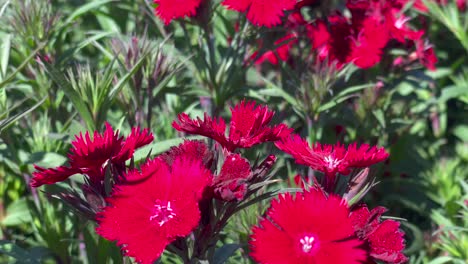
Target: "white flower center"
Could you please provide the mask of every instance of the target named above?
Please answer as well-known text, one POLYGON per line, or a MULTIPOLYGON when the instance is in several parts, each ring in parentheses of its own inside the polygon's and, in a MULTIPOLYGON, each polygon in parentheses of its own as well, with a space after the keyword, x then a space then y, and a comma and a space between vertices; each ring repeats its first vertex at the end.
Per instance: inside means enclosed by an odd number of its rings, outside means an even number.
POLYGON ((171 202, 169 201, 165 203, 163 202, 157 201, 154 206, 154 212, 153 210, 154 215, 150 216, 150 221, 156 221, 160 227, 176 216, 176 215, 171 207, 171 202))
POLYGON ((309 253, 312 248, 314 244, 314 237, 313 237, 306 236, 301 239, 300 240, 300 244, 301 242, 303 252, 308 253, 309 253))
POLYGON ((341 162, 343 160, 339 160, 335 158, 330 155, 326 157, 325 156, 324 160, 326 163, 328 168, 333 169, 337 167, 341 162))

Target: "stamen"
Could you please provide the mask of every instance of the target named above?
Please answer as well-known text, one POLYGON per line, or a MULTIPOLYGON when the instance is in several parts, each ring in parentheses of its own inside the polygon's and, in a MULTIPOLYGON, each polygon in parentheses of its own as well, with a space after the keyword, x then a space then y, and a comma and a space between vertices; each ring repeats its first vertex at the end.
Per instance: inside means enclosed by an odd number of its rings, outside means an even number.
POLYGON ((327 166, 331 169, 333 169, 337 167, 341 162, 341 160, 339 160, 335 158, 334 158, 330 155, 326 157, 325 156, 324 160, 327 164, 327 166))
POLYGON ((176 215, 171 207, 171 202, 169 201, 165 203, 158 200, 155 204, 154 207, 154 214, 150 217, 150 221, 156 221, 160 227, 166 223, 171 219, 173 219, 176 215))
POLYGON ((306 253, 309 253, 312 248, 314 244, 313 243, 315 239, 314 238, 314 237, 305 236, 304 238, 300 239, 300 242, 302 246, 302 250, 306 253))

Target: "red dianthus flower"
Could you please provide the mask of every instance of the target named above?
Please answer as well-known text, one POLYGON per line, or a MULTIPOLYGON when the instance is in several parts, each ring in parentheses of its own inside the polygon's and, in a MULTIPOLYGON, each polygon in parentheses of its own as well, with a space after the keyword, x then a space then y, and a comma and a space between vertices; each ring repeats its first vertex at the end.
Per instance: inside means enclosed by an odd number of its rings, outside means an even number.
POLYGON ((162 21, 167 25, 174 19, 195 16, 197 9, 201 4, 202 0, 154 0, 153 2, 157 5, 155 9, 155 13, 159 16, 162 21))
POLYGON ((360 239, 365 241, 369 244, 370 251, 369 255, 374 258, 381 261, 385 261, 386 263, 397 264, 405 263, 407 261, 407 257, 402 252, 405 247, 405 242, 403 238, 404 234, 399 228, 399 222, 392 220, 381 221, 379 217, 387 210, 383 207, 377 207, 370 211, 365 205, 352 212, 350 216, 357 235, 360 239))
POLYGON ((196 134, 205 136, 213 139, 230 151, 234 151, 237 148, 248 148, 254 145, 269 141, 276 141, 289 135, 292 131, 284 123, 273 127, 268 126, 275 112, 269 110, 266 106, 256 106, 254 102, 247 102, 243 101, 231 108, 232 116, 230 124, 229 137, 225 135, 226 126, 225 121, 221 118, 217 121, 211 118, 205 113, 203 121, 199 118, 195 119, 191 119, 187 114, 183 113, 178 115, 178 121, 171 123, 176 130, 185 132, 191 134, 196 134))
POLYGON ((315 170, 322 171, 326 176, 334 178, 337 172, 346 176, 350 173, 352 168, 356 168, 367 167, 387 159, 389 155, 384 148, 371 147, 369 144, 362 144, 359 148, 355 142, 346 148, 338 142, 336 145, 332 145, 316 143, 311 148, 306 140, 302 139, 299 135, 293 135, 275 143, 278 148, 291 155, 295 158, 296 163, 306 165, 315 170))
POLYGON ((197 226, 200 219, 200 211, 198 205, 203 189, 212 181, 210 172, 200 162, 183 158, 174 160, 171 168, 161 159, 150 160, 141 167, 141 172, 135 171, 130 172, 127 177, 128 184, 117 185, 111 197, 106 200, 110 205, 104 208, 97 218, 99 225, 95 231, 108 240, 116 240, 118 245, 121 246, 126 255, 133 257, 140 263, 151 264, 161 255, 167 245, 179 237, 185 237, 197 226))
POLYGON ((62 166, 48 169, 35 165, 36 172, 33 173, 33 177, 30 184, 33 187, 38 187, 44 184, 51 184, 62 181, 75 174, 81 173, 86 175, 91 182, 99 182, 104 180, 105 170, 108 165, 113 165, 117 170, 122 169, 125 165, 125 161, 131 159, 135 150, 153 141, 153 135, 146 129, 142 131, 137 128, 133 128, 130 135, 125 139, 119 136, 119 131, 114 132, 110 124, 106 123, 106 130, 101 134, 97 131, 94 132, 93 139, 90 138, 89 132, 75 136, 75 141, 71 142, 73 146, 70 150, 69 159, 69 166, 62 166))
POLYGON ((255 25, 270 27, 277 25, 281 23, 281 19, 284 15, 284 11, 294 9, 297 0, 225 0, 221 3, 229 9, 234 10, 240 12, 247 12, 247 19, 255 25))
POLYGON ((279 264, 295 264, 299 263, 306 264, 358 264, 366 260, 366 252, 359 247, 363 243, 354 236, 354 231, 346 202, 339 197, 331 194, 328 198, 321 190, 313 189, 309 192, 296 193, 295 197, 288 193, 280 196, 278 200, 273 200, 271 206, 266 213, 266 218, 261 220, 258 226, 253 227, 250 244, 252 250, 251 255, 258 263, 279 264))
POLYGON ((251 168, 249 162, 238 154, 230 154, 226 158, 219 174, 214 181, 214 191, 217 196, 222 199, 226 201, 231 201, 236 199, 239 201, 243 199, 247 191, 247 181, 251 178, 252 174, 251 168))

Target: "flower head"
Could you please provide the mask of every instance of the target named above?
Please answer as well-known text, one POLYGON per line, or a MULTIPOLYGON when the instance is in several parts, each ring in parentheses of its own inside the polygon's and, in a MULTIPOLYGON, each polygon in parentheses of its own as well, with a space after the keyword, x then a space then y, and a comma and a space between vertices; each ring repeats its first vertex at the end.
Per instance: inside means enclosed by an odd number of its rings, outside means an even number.
POLYGON ((249 21, 255 25, 260 26, 272 27, 281 23, 281 19, 284 15, 284 11, 291 10, 295 7, 296 1, 297 0, 232 0, 225 0, 221 3, 229 9, 234 10, 238 12, 247 12, 247 17, 249 21))
POLYGON ((326 197, 322 191, 315 189, 301 193, 296 193, 295 197, 288 193, 271 202, 271 206, 266 213, 266 218, 261 220, 258 226, 253 227, 250 245, 252 250, 251 255, 257 262, 274 264, 278 263, 287 264, 303 263, 308 264, 358 264, 366 259, 366 252, 359 247, 362 243, 354 235, 354 231, 346 202, 337 196, 326 197))
POLYGON ((407 257, 402 252, 405 247, 404 238, 403 240, 404 233, 399 228, 399 222, 392 220, 381 221, 380 218, 383 213, 386 212, 386 208, 380 207, 374 208, 371 212, 365 205, 352 212, 350 216, 357 236, 368 243, 370 250, 370 256, 378 260, 393 264, 405 263, 407 261, 407 257))
POLYGON ((44 184, 52 184, 64 180, 73 175, 78 173, 85 174, 91 182, 98 182, 103 181, 107 165, 112 165, 118 170, 125 166, 125 161, 131 159, 135 150, 153 141, 153 135, 146 129, 142 131, 138 128, 133 128, 130 135, 126 138, 120 137, 118 131, 114 132, 110 124, 106 123, 106 130, 102 134, 95 130, 92 140, 89 133, 79 134, 72 143, 72 147, 68 156, 69 160, 69 166, 62 166, 48 169, 35 165, 36 172, 33 173, 33 177, 30 183, 32 187, 38 187, 44 184))
POLYGON ((178 115, 178 122, 174 121, 172 125, 175 129, 191 134, 196 134, 205 136, 213 139, 230 151, 240 148, 248 148, 261 143, 269 141, 276 141, 290 134, 291 130, 286 125, 282 124, 272 127, 268 126, 273 116, 274 112, 269 110, 266 106, 256 106, 254 102, 247 102, 243 101, 231 108, 232 116, 230 124, 229 137, 226 137, 226 126, 225 121, 220 117, 218 121, 210 117, 205 113, 203 121, 199 118, 195 119, 191 119, 187 114, 183 113, 178 115))
POLYGON ((139 262, 145 264, 153 263, 162 253, 167 245, 177 238, 186 236, 197 226, 200 219, 200 213, 198 205, 203 190, 211 181, 211 173, 198 161, 182 158, 174 161, 170 168, 162 159, 150 160, 141 167, 141 172, 135 171, 129 173, 126 184, 117 185, 111 197, 107 199, 108 204, 98 216, 99 225, 96 230, 98 234, 109 240, 116 240, 117 244, 121 246, 126 255, 133 257, 139 262))
POLYGON ((171 167, 174 161, 175 160, 183 156, 194 160, 198 159, 202 161, 203 165, 204 165, 208 168, 210 168, 213 161, 213 154, 208 147, 203 141, 199 140, 185 140, 184 142, 177 146, 172 147, 166 152, 158 156, 163 160, 171 167))
POLYGON ((201 4, 202 0, 154 0, 153 2, 157 5, 155 9, 155 13, 159 16, 162 21, 167 25, 174 19, 195 16, 197 9, 201 4))
POLYGON ((250 178, 252 174, 249 162, 238 154, 230 154, 226 158, 219 174, 214 181, 214 188, 215 194, 219 197, 224 200, 229 201, 237 199, 239 201, 243 199, 245 194, 247 191, 247 185, 246 181, 250 178))
POLYGON ((333 178, 338 173, 345 175, 349 174, 353 168, 367 167, 387 159, 389 155, 384 148, 371 147, 369 144, 362 144, 359 148, 355 142, 347 147, 347 148, 339 143, 332 145, 316 143, 311 147, 309 146, 308 142, 297 135, 293 135, 275 143, 278 148, 294 157, 296 163, 306 165, 315 170, 321 171, 326 175, 333 178))

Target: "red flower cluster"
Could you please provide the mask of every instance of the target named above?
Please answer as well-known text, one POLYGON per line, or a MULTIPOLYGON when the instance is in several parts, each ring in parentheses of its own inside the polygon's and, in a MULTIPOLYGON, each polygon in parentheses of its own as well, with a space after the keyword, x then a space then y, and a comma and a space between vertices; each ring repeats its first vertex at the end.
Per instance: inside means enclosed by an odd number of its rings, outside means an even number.
POLYGON ((297 135, 293 135, 275 143, 278 148, 294 157, 296 163, 310 166, 312 169, 323 172, 329 178, 334 179, 337 173, 344 175, 348 175, 351 171, 352 168, 358 168, 367 167, 385 160, 389 155, 384 148, 371 147, 369 144, 362 144, 359 148, 355 142, 347 147, 347 148, 339 143, 335 145, 331 145, 316 143, 311 147, 309 146, 308 142, 297 135))
POLYGON ((338 13, 328 17, 328 28, 324 20, 317 20, 310 29, 309 34, 313 42, 313 47, 318 49, 319 58, 323 60, 325 59, 336 62, 340 66, 348 63, 352 63, 361 68, 368 68, 373 66, 380 62, 383 50, 391 39, 404 44, 408 41, 416 41, 421 39, 424 33, 422 30, 415 31, 410 28, 406 22, 410 19, 401 14, 405 1, 355 0, 348 0, 347 7, 351 13, 352 17, 348 18, 338 13))
POLYGON ((141 167, 141 172, 134 170, 126 176, 127 183, 119 185, 115 188, 111 197, 106 200, 110 205, 104 208, 98 216, 99 227, 95 231, 108 240, 116 240, 127 256, 134 257, 138 262, 150 264, 157 260, 164 250, 166 246, 177 238, 187 236, 197 226, 200 219, 200 211, 198 206, 203 190, 211 181, 211 172, 199 161, 184 158, 174 160, 171 167, 160 159, 150 160, 141 167))
POLYGON ((423 49, 420 43, 427 43, 423 38, 424 30, 412 30, 408 24, 409 18, 403 14, 403 8, 408 1, 400 0, 385 1, 381 0, 348 0, 346 5, 351 14, 350 18, 338 12, 330 15, 324 20, 320 19, 310 22, 306 21, 300 12, 302 8, 315 4, 316 0, 298 1, 293 12, 289 14, 288 19, 284 26, 288 31, 287 35, 277 40, 274 44, 279 44, 288 39, 287 43, 267 52, 256 63, 261 63, 267 60, 275 66, 279 60, 287 61, 290 50, 299 39, 305 33, 309 39, 312 50, 316 52, 319 60, 335 63, 339 69, 344 65, 352 63, 360 68, 370 68, 380 62, 385 49, 391 41, 407 46, 411 45, 416 48, 418 58, 422 64, 430 70, 434 70, 437 59, 432 47, 426 44, 423 49))
POLYGON ((178 122, 174 121, 172 125, 175 129, 191 134, 196 134, 205 136, 213 139, 229 151, 233 151, 238 148, 249 148, 257 144, 269 141, 276 141, 289 135, 292 130, 283 124, 272 127, 268 126, 275 112, 269 110, 266 106, 256 106, 254 102, 247 102, 243 101, 231 108, 232 115, 229 132, 229 137, 226 137, 226 126, 225 121, 221 118, 217 121, 205 113, 203 121, 199 118, 195 119, 191 119, 187 114, 183 113, 178 115, 178 122))
POLYGON ((308 192, 298 193, 294 197, 288 193, 280 196, 278 200, 273 200, 270 207, 266 213, 266 217, 260 221, 259 226, 255 226, 252 231, 251 242, 251 255, 258 263, 281 264, 294 264, 298 263, 311 264, 358 264, 366 260, 366 251, 361 248, 362 243, 354 234, 354 230, 347 205, 340 197, 332 195, 326 197, 322 191, 313 189, 308 192))
POLYGON ((56 168, 45 169, 39 166, 35 165, 36 172, 33 173, 33 177, 30 183, 31 187, 38 187, 44 184, 51 184, 62 181, 75 174, 84 174, 91 182, 98 183, 104 180, 105 173, 107 166, 112 166, 115 170, 119 171, 125 168, 125 162, 133 157, 134 150, 153 142, 153 135, 146 129, 142 131, 137 128, 133 128, 130 135, 125 139, 119 136, 118 131, 114 132, 110 125, 106 123, 106 129, 103 134, 95 131, 92 140, 88 131, 84 136, 80 133, 72 143, 73 147, 70 149, 69 160, 69 166, 60 166, 56 168))
POLYGON ((380 207, 374 208, 371 212, 365 205, 351 212, 351 219, 357 236, 362 240, 366 241, 370 250, 370 256, 377 260, 384 261, 387 263, 398 264, 404 263, 409 259, 401 252, 405 249, 404 237, 403 239, 404 233, 399 228, 399 222, 392 220, 381 221, 380 218, 383 213, 386 212, 386 208, 380 207))

